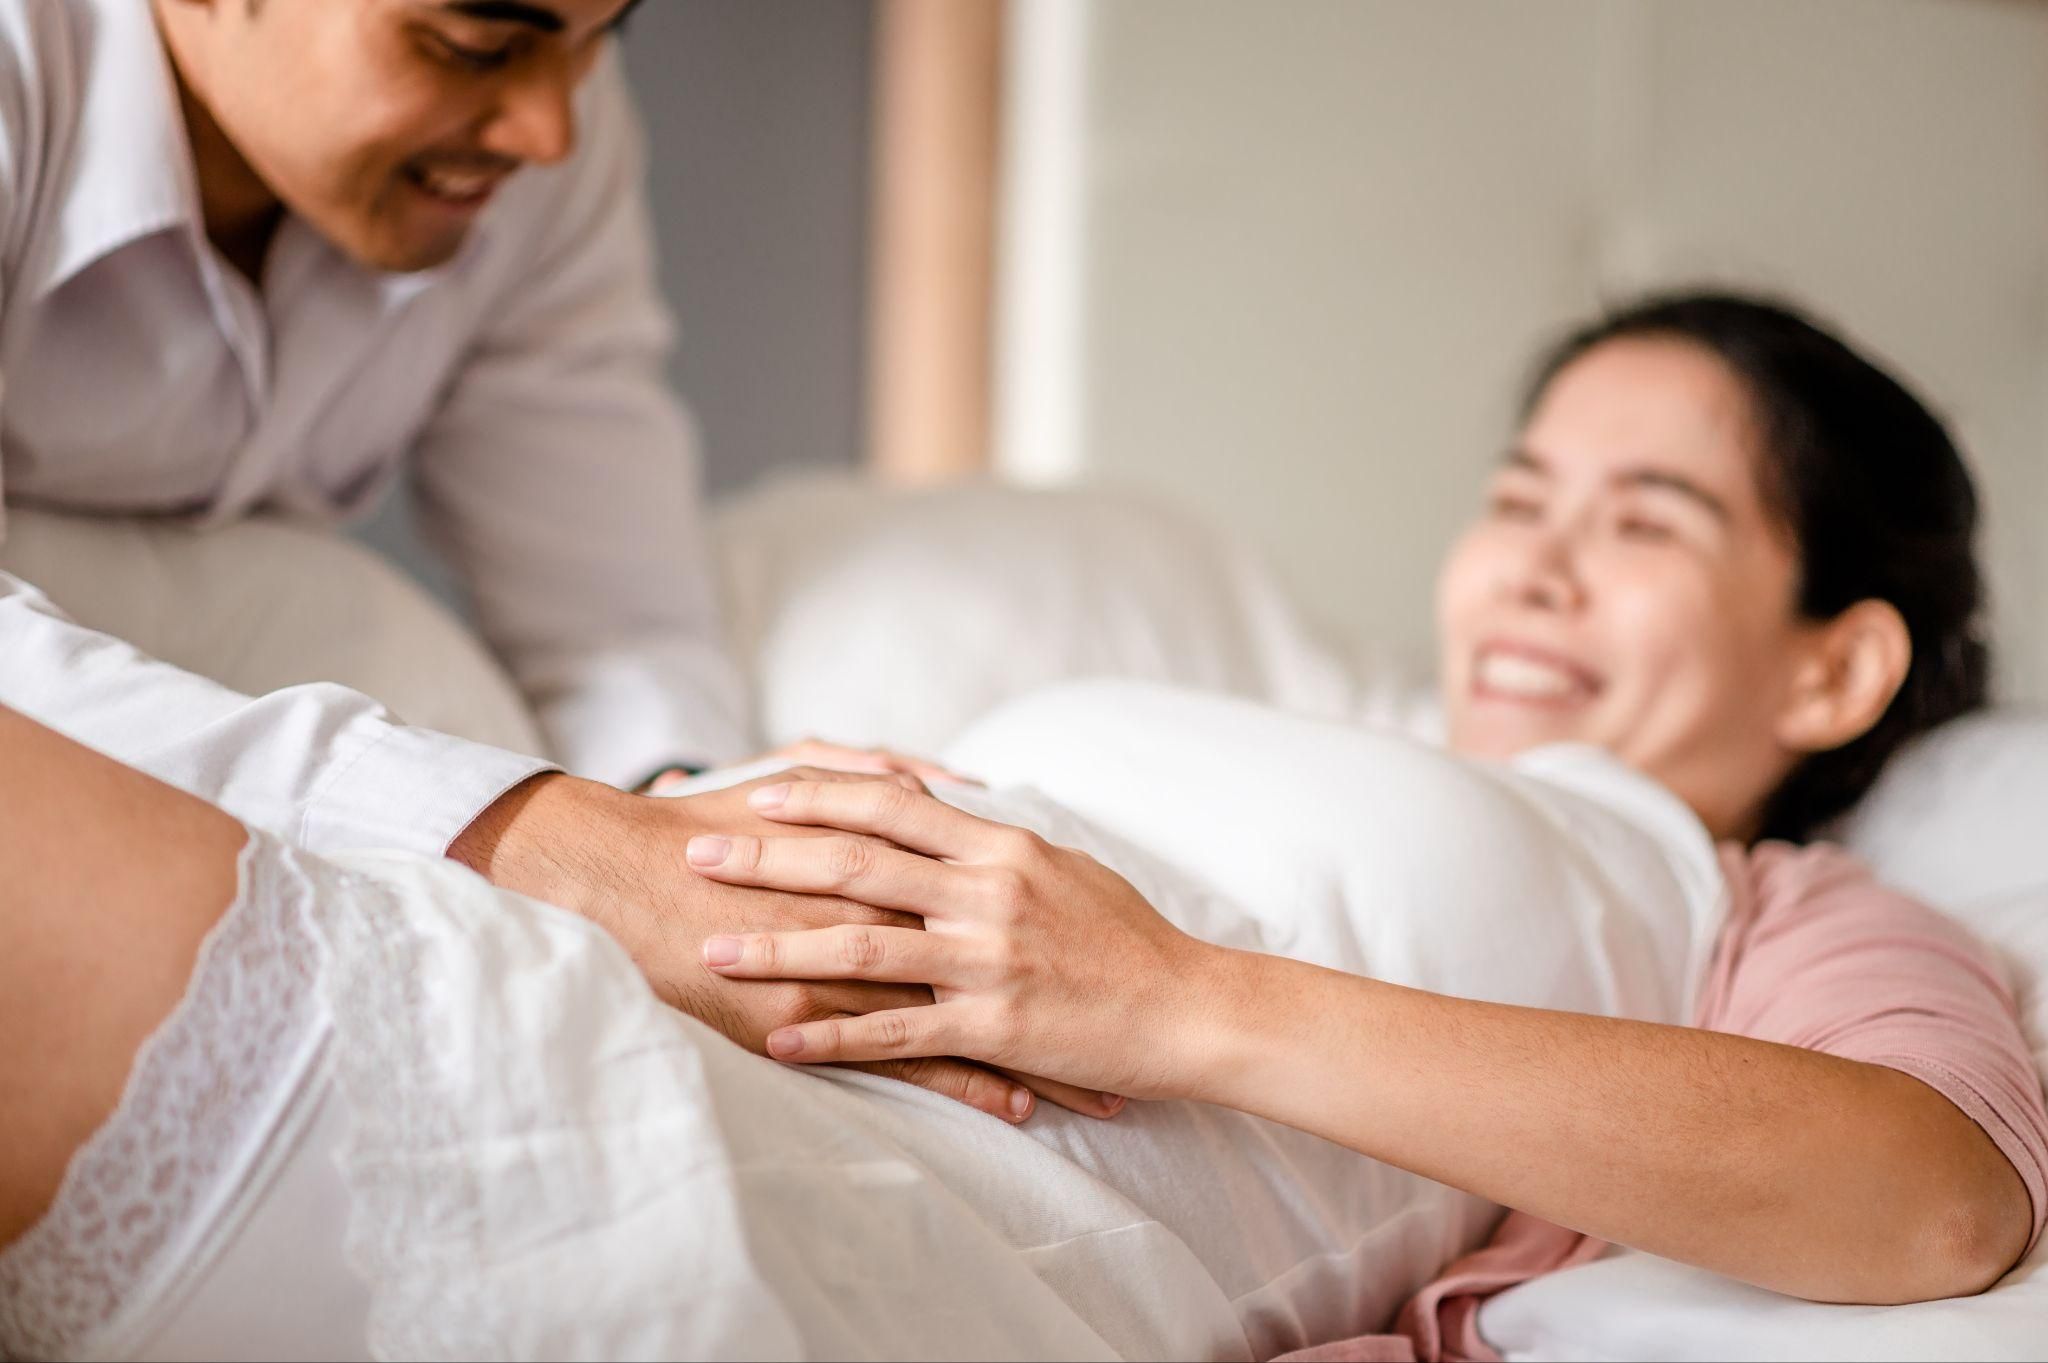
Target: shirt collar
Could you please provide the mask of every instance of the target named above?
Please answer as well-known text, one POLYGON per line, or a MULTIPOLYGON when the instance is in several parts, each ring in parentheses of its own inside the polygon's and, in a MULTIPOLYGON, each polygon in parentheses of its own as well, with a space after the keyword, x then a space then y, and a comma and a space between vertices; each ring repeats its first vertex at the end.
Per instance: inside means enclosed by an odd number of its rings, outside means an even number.
MULTIPOLYGON (((56 212, 57 238, 33 293, 41 298, 125 246, 165 231, 184 230, 196 251, 207 250, 203 208, 176 75, 146 0, 100 0, 89 5, 90 31, 85 47, 74 149, 56 212)), ((347 262, 384 309, 398 310, 455 272, 492 232, 494 214, 486 213, 455 260, 435 268, 403 274, 372 271, 347 262)), ((315 232, 318 250, 348 260, 315 232)))
POLYGON ((84 7, 90 23, 85 40, 72 156, 59 183, 62 199, 56 210, 57 238, 36 292, 46 294, 125 245, 172 228, 203 232, 203 215, 175 77, 148 4, 132 0, 113 0, 84 7))

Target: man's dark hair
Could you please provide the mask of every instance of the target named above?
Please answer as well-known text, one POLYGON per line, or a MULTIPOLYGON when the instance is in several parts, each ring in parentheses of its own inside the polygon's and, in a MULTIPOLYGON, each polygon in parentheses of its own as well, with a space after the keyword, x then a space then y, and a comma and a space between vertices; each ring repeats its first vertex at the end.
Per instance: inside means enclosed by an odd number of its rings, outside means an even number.
POLYGON ((1941 419, 1891 375, 1791 307, 1774 301, 1723 293, 1694 292, 1656 296, 1630 305, 1562 339, 1542 358, 1526 396, 1525 417, 1561 370, 1603 342, 1625 338, 1670 338, 1698 346, 1724 363, 1747 391, 1759 439, 1759 490, 1796 542, 1799 568, 1798 609, 1809 621, 1829 620, 1865 598, 1888 601, 1903 618, 1913 646, 1910 668, 1890 707, 1867 733, 1838 749, 1806 757, 1767 803, 1760 836, 1802 842, 1865 795, 1891 757, 1910 739, 1988 703, 1991 653, 1980 623, 1987 593, 1976 555, 1978 497, 1962 457, 1941 419))

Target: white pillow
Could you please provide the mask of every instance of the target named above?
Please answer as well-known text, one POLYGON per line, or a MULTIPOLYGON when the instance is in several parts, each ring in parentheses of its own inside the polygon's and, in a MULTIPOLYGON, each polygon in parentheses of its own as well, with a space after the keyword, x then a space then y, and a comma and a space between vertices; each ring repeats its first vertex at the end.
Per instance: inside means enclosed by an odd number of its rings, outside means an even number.
MULTIPOLYGON (((1482 1308, 1481 1331, 1511 1359, 1738 1358, 2038 1359, 2048 1353, 2048 1238, 2025 1262, 1981 1297, 1886 1308, 1827 1306, 1795 1300, 1641 1253, 1625 1252, 1512 1289, 1482 1308)), ((1865 801, 1833 832, 1887 880, 1966 922, 2005 962, 2017 989, 2022 1020, 2037 1066, 2048 1077, 2048 826, 2048 716, 2018 711, 1995 711, 1951 723, 1900 755, 1865 801)))
POLYGON ((809 478, 758 490, 719 508, 715 526, 729 628, 740 664, 751 671, 762 733, 771 745, 811 736, 931 754, 942 748, 972 721, 1012 697, 1053 682, 1099 677, 1151 680, 1259 699, 1286 709, 1329 717, 1350 713, 1355 698, 1346 666, 1313 637, 1273 574, 1234 538, 1138 495, 1099 490, 1034 492, 979 482, 912 492, 844 478, 809 478))
POLYGON ((2048 882, 2048 715, 2040 712, 2015 709, 1989 711, 1946 724, 1896 757, 1878 785, 1832 833, 1872 866, 1882 880, 1970 920, 1972 905, 2048 882))

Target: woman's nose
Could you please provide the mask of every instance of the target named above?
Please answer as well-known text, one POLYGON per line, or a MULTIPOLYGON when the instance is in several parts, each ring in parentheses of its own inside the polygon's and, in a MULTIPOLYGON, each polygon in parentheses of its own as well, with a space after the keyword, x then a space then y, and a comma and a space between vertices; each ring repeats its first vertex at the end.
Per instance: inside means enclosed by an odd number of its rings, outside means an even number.
POLYGON ((1561 529, 1542 531, 1533 537, 1511 570, 1506 585, 1508 592, 1519 604, 1548 611, 1574 611, 1584 604, 1586 596, 1569 533, 1561 529))

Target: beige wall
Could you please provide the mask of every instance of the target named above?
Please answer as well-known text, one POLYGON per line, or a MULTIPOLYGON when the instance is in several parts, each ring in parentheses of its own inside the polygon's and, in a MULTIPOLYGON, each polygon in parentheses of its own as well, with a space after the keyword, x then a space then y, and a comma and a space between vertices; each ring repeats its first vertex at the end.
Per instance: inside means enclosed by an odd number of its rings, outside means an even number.
POLYGON ((1987 492, 2009 692, 2048 701, 2048 554, 2034 541, 2048 524, 2048 5, 2002 0, 1582 0, 1365 3, 1361 0, 1015 0, 999 396, 998 459, 1019 479, 1106 478, 1158 486, 1236 524, 1262 543, 1333 632, 1417 664, 1427 658, 1429 587, 1437 557, 1507 433, 1512 394, 1538 341, 1604 298, 1650 282, 1704 278, 1794 293, 1892 359, 1956 420, 1987 492))

